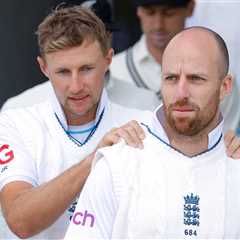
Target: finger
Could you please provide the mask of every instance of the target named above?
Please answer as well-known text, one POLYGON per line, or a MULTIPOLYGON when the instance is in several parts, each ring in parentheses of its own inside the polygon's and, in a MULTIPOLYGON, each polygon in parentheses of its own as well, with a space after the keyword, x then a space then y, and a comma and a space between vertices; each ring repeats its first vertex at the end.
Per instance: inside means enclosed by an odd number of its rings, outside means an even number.
POLYGON ((235 134, 233 130, 229 130, 229 131, 225 133, 224 138, 224 140, 226 148, 228 148, 228 147, 231 143, 235 136, 235 134))
MULTIPOLYGON (((129 122, 121 127, 123 130, 128 132, 128 133, 131 137, 135 143, 137 147, 142 149, 143 147, 143 140, 145 137, 145 133, 143 129, 136 120, 133 120, 129 122)), ((126 140, 128 140, 127 138, 126 140)))
POLYGON ((234 136, 234 137, 231 141, 231 142, 227 147, 227 154, 229 157, 233 157, 235 153, 240 147, 240 139, 238 137, 234 136))
POLYGON ((138 147, 138 144, 136 144, 136 139, 135 141, 131 134, 129 134, 129 133, 126 129, 122 128, 119 128, 117 132, 120 137, 124 139, 127 145, 134 147, 138 147))
POLYGON ((233 153, 232 157, 233 159, 240 160, 240 148, 239 148, 233 153))
POLYGON ((109 145, 113 145, 119 142, 121 137, 118 133, 119 129, 120 128, 115 128, 111 129, 105 137, 107 142, 108 142, 109 145))
POLYGON ((133 125, 129 125, 126 127, 122 129, 127 132, 129 136, 131 136, 132 141, 134 142, 136 147, 141 148, 143 148, 143 138, 142 140, 140 136, 139 135, 139 131, 138 133, 136 129, 133 125))
POLYGON ((143 129, 140 125, 136 120, 132 120, 130 123, 130 126, 132 126, 139 138, 143 140, 145 137, 145 133, 143 129))
POLYGON ((99 143, 97 147, 97 149, 100 148, 104 147, 111 146, 119 142, 120 138, 120 136, 117 132, 117 128, 116 128, 114 129, 113 129, 106 134, 105 135, 99 143))

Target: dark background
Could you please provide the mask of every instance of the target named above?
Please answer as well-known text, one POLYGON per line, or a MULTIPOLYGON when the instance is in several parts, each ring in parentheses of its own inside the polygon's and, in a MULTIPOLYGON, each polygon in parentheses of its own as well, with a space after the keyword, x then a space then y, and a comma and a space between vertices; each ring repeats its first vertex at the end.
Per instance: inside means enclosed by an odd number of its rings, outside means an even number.
MULTIPOLYGON (((38 54, 37 41, 35 34, 38 25, 54 6, 62 2, 58 0, 41 0, 37 1, 29 0, 9 0, 7 1, 1 1, 0 16, 0 70, 0 106, 10 97, 14 96, 27 89, 46 80, 46 79, 41 73, 37 64, 36 59, 38 54)), ((134 8, 129 0, 112 0, 115 21, 119 24, 120 31, 113 34, 113 46, 116 53, 123 50, 134 43, 140 37, 140 32, 134 8)), ((76 0, 76 4, 79 2, 76 0)))

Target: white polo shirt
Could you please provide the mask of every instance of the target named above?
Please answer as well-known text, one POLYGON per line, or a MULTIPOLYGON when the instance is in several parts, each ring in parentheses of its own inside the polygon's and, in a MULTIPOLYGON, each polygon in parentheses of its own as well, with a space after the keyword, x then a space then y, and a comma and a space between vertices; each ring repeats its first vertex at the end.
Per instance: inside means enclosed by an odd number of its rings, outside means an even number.
MULTIPOLYGON (((148 88, 155 92, 160 91, 161 83, 161 66, 148 51, 146 43, 146 39, 143 34, 138 42, 134 44, 132 48, 133 52, 133 60, 137 71, 148 88)), ((127 51, 126 50, 114 56, 112 62, 110 66, 110 70, 113 77, 123 81, 125 81, 131 84, 136 85, 129 72, 127 67, 126 60, 126 55, 127 51)))

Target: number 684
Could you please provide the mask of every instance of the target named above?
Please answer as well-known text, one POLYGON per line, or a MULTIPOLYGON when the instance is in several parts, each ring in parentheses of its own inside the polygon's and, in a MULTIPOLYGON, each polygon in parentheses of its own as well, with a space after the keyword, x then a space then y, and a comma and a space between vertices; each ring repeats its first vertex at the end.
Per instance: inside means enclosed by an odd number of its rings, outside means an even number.
POLYGON ((185 229, 184 234, 187 236, 193 236, 191 235, 197 236, 197 231, 195 230, 189 229, 185 229))

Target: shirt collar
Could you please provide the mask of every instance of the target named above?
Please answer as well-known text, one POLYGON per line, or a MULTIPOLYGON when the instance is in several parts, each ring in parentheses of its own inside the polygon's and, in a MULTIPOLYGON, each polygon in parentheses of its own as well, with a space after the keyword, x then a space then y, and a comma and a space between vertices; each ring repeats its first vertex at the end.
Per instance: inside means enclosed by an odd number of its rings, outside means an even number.
POLYGON ((136 44, 134 47, 134 54, 136 61, 140 61, 139 62, 150 59, 155 61, 155 60, 148 50, 147 48, 146 39, 145 35, 143 34, 140 39, 136 44))
MULTIPOLYGON (((57 114, 58 118, 60 121, 65 130, 68 130, 68 126, 66 118, 63 110, 57 98, 54 90, 52 86, 52 84, 50 84, 51 86, 50 96, 50 100, 52 105, 53 111, 57 114)), ((96 113, 96 117, 94 121, 95 124, 98 120, 101 114, 107 103, 108 99, 107 94, 105 90, 106 89, 103 89, 99 104, 98 105, 97 111, 96 113)))
MULTIPOLYGON (((154 112, 152 121, 153 131, 164 141, 169 144, 170 144, 168 137, 163 127, 160 122, 157 117, 157 113, 159 109, 163 107, 162 106, 161 104, 154 112)), ((212 130, 208 135, 208 149, 212 148, 217 142, 222 134, 224 121, 222 117, 221 116, 221 120, 217 127, 212 130)))

